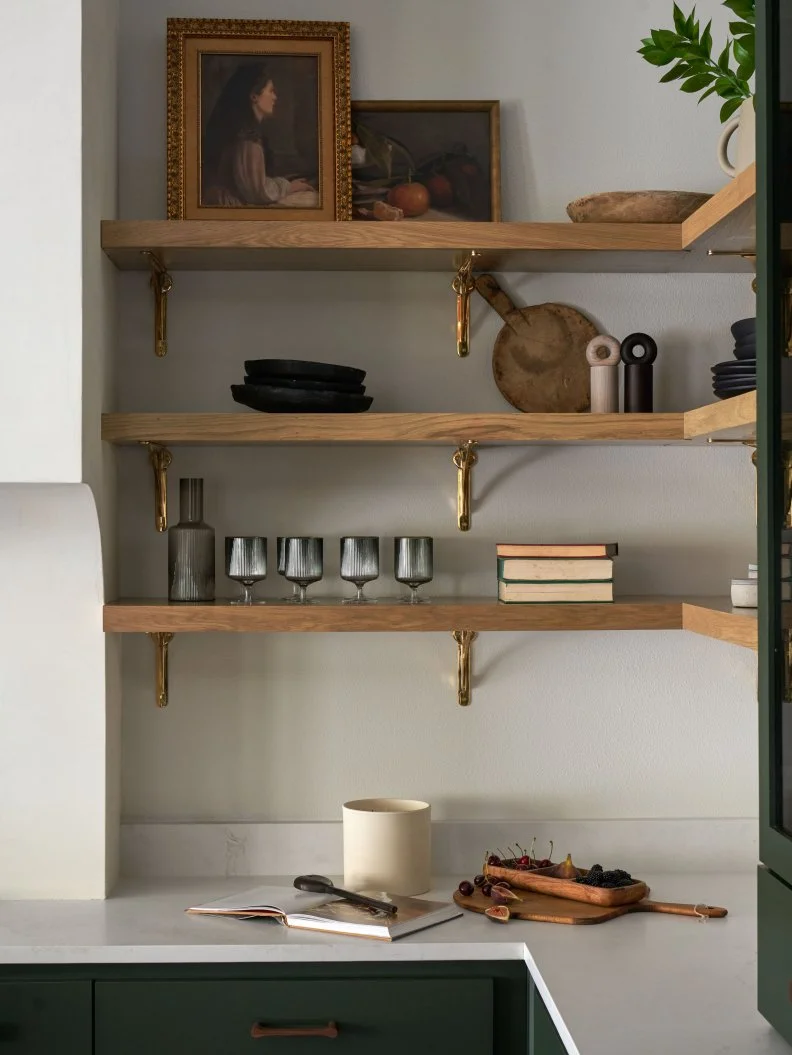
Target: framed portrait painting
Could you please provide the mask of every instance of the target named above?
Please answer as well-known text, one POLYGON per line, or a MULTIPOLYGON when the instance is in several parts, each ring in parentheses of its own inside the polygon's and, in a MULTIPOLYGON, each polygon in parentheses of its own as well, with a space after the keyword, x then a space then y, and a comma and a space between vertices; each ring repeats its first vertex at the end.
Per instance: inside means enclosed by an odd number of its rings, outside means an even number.
POLYGON ((167 19, 167 210, 169 219, 342 220, 351 216, 349 60, 349 23, 336 22, 278 21, 215 19, 167 19))
POLYGON ((353 101, 352 106, 352 147, 353 215, 354 219, 500 221, 500 125, 498 101, 353 101))

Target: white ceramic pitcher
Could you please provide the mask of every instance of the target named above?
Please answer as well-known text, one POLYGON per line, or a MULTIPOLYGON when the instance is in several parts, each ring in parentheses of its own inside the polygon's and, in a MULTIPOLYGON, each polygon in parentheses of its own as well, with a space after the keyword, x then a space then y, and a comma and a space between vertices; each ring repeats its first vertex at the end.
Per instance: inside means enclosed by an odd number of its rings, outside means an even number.
POLYGON ((742 104, 736 115, 725 124, 718 146, 718 159, 722 169, 729 176, 733 178, 755 161, 755 111, 753 99, 747 99, 742 104), (728 153, 728 146, 732 136, 738 129, 736 163, 732 164, 729 160, 728 153))

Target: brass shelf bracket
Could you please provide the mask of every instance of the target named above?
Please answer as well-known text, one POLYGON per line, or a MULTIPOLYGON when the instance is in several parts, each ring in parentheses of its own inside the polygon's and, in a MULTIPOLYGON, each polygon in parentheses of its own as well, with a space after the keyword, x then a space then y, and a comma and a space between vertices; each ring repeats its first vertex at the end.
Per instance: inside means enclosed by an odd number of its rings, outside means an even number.
POLYGON ((452 282, 452 288, 457 298, 456 348, 458 357, 468 357, 470 349, 470 298, 475 289, 475 280, 472 274, 473 262, 477 254, 474 249, 458 269, 457 274, 452 282))
POLYGON ((167 447, 151 441, 140 441, 142 446, 147 447, 149 454, 149 460, 153 470, 154 478, 155 520, 156 530, 160 533, 166 532, 167 526, 167 472, 172 462, 172 454, 167 447))
POLYGON ((142 250, 142 255, 147 258, 151 270, 150 283, 154 296, 154 353, 159 358, 163 358, 167 353, 167 298, 173 287, 173 279, 157 254, 149 250, 142 250))
POLYGON ((460 531, 469 531, 471 524, 471 495, 472 469, 479 459, 475 449, 477 441, 469 440, 457 449, 453 456, 453 461, 458 471, 457 488, 457 501, 458 527, 460 531))
POLYGON ((165 708, 168 704, 168 649, 175 634, 168 632, 154 632, 147 634, 155 646, 155 695, 157 708, 165 708))
POLYGON ((471 704, 471 650, 472 642, 478 637, 477 632, 469 630, 454 630, 452 635, 457 645, 458 657, 457 690, 458 688, 457 698, 459 706, 466 707, 471 704))

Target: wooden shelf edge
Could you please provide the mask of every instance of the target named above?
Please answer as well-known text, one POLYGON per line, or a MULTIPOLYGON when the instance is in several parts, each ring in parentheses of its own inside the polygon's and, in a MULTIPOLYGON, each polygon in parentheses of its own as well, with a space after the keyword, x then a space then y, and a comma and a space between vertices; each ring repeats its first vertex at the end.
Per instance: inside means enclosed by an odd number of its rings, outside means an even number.
POLYGON ((473 247, 482 252, 518 251, 656 251, 679 252, 682 248, 682 226, 677 224, 635 224, 551 222, 430 222, 394 224, 373 224, 362 222, 227 221, 223 220, 102 220, 101 225, 101 247, 113 259, 118 251, 166 250, 252 250, 289 249, 301 251, 344 250, 380 251, 385 250, 449 250, 467 254, 473 247))
POLYGON ((695 633, 752 650, 758 650, 758 624, 756 610, 732 608, 725 605, 721 608, 705 602, 685 602, 682 606, 683 629, 695 633))
POLYGON ((696 243, 721 223, 729 219, 739 208, 755 199, 756 191, 756 166, 753 164, 733 178, 708 201, 682 223, 681 228, 682 247, 686 249, 695 247, 696 243))
POLYGON ((756 648, 756 619, 742 610, 732 611, 723 600, 656 597, 626 598, 610 604, 503 605, 492 599, 435 600, 424 606, 409 606, 390 599, 369 607, 345 605, 338 601, 325 601, 305 606, 274 602, 250 607, 235 606, 222 601, 207 605, 179 604, 147 600, 119 601, 104 606, 104 630, 113 633, 186 632, 439 632, 463 629, 482 631, 559 631, 688 630, 750 648, 756 648))
POLYGON ((682 442, 684 438, 684 415, 680 413, 637 414, 522 414, 515 412, 469 414, 435 413, 295 414, 257 414, 243 413, 158 414, 154 413, 128 414, 114 413, 102 415, 101 439, 116 444, 132 444, 148 441, 170 444, 321 443, 327 442, 424 444, 431 443, 458 445, 472 439, 479 443, 606 442, 682 442))
POLYGON ((752 391, 685 412, 683 429, 685 439, 691 440, 711 437, 749 440, 755 437, 757 410, 756 392, 752 391))

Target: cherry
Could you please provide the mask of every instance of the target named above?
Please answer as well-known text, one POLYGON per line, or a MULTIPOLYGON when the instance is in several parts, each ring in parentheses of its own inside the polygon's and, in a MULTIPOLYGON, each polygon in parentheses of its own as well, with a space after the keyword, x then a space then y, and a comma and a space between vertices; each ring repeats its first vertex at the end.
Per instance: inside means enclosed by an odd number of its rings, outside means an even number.
POLYGON ((498 867, 502 865, 501 858, 494 854, 491 854, 487 859, 487 865, 495 867, 498 867))
POLYGON ((540 860, 536 862, 536 868, 544 868, 549 867, 553 864, 549 859, 545 858, 540 860))
POLYGON ((472 895, 474 891, 474 887, 472 883, 468 880, 464 880, 459 883, 458 889, 460 894, 464 896, 468 896, 472 895))
POLYGON ((532 863, 530 858, 527 854, 523 854, 518 860, 518 865, 526 867, 530 867, 532 863))
POLYGON ((477 874, 474 878, 473 882, 475 887, 479 888, 483 886, 486 881, 486 876, 482 874, 477 874))
POLYGON ((486 897, 491 897, 492 889, 492 883, 486 882, 482 885, 481 890, 482 894, 486 897))

